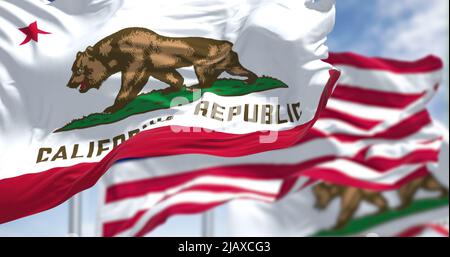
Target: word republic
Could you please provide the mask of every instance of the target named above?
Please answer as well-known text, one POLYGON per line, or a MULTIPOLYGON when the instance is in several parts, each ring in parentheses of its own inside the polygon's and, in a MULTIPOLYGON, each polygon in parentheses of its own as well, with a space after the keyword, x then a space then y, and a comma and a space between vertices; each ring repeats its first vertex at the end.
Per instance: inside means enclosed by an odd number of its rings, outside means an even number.
POLYGON ((242 119, 246 122, 265 124, 283 124, 289 122, 295 122, 299 121, 302 114, 300 107, 300 103, 286 104, 285 113, 281 113, 281 109, 282 105, 262 104, 247 104, 230 107, 224 107, 218 104, 207 101, 201 101, 196 106, 194 114, 210 118, 218 121, 229 122, 238 118, 242 119))

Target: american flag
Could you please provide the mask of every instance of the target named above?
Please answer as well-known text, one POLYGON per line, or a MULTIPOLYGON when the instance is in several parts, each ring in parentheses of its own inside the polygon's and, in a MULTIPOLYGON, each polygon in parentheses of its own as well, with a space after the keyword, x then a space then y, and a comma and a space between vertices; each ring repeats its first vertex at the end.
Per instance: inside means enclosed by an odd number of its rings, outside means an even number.
POLYGON ((443 134, 436 128, 426 106, 438 90, 443 65, 440 59, 430 56, 412 62, 366 57, 351 53, 332 53, 327 61, 342 71, 342 76, 325 110, 307 136, 291 148, 232 158, 227 158, 201 154, 183 154, 120 162, 113 166, 111 171, 103 177, 104 188, 99 213, 99 233, 103 236, 144 236, 173 215, 199 213, 234 199, 252 199, 270 202, 275 201, 292 192, 300 190, 318 180, 373 190, 394 190, 417 178, 428 175, 431 168, 437 164, 443 134))

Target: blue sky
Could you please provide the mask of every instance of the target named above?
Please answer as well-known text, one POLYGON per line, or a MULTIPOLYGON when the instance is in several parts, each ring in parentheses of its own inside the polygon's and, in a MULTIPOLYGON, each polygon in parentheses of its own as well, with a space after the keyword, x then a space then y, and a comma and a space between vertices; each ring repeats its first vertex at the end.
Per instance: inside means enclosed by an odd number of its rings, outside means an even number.
MULTIPOLYGON (((448 10, 449 0, 372 0, 368 1, 354 0, 337 0, 337 13, 335 29, 328 38, 328 45, 331 51, 351 51, 370 56, 380 56, 410 60, 420 58, 428 54, 435 54, 444 60, 446 69, 444 81, 438 94, 429 106, 433 117, 448 126, 449 105, 448 100, 448 45, 449 39, 448 10)), ((0 236, 63 236, 67 234, 67 223, 68 205, 65 203, 51 210, 12 222, 0 226, 0 236)), ((164 225, 155 230, 151 235, 155 236, 168 235, 185 236, 200 236, 200 216, 196 215, 175 217, 171 219, 164 225)), ((83 203, 83 235, 93 235, 95 219, 95 212, 98 199, 98 187, 96 186, 82 193, 83 203)), ((226 225, 227 205, 215 209, 215 235, 226 235, 227 229, 226 225)))

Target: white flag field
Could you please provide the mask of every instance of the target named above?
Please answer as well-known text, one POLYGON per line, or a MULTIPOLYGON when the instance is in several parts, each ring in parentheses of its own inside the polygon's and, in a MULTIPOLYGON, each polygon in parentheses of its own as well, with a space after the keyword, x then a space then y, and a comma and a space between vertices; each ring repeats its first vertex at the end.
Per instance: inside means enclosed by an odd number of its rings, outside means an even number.
MULTIPOLYGON (((153 165, 151 169, 121 170, 113 180, 122 183, 152 176, 158 180, 142 193, 120 190, 107 196, 109 209, 125 197, 130 201, 121 208, 130 208, 128 213, 113 211, 118 215, 105 214, 105 221, 125 220, 123 226, 110 225, 109 234, 139 235, 152 228, 176 208, 185 212, 193 211, 189 203, 203 208, 237 195, 271 200, 279 193, 279 173, 235 170, 226 168, 189 173, 184 171, 203 169, 219 164, 226 157, 231 162, 239 163, 253 155, 298 144, 317 120, 335 86, 340 72, 322 59, 327 58, 326 36, 333 30, 335 17, 334 0, 221 0, 199 1, 192 0, 154 1, 128 0, 58 0, 49 4, 39 0, 4 0, 0 5, 0 224, 56 207, 78 192, 91 187, 114 163, 125 160, 146 158, 153 165), (271 178, 264 187, 250 179, 260 177, 271 178), (227 178, 240 183, 247 191, 226 184, 227 178), (206 174, 197 180, 188 177, 206 174), (173 197, 173 192, 184 192, 173 197)), ((282 159, 267 156, 266 162, 282 163, 282 159)), ((423 147, 431 147, 432 141, 423 147)))
MULTIPOLYGON (((245 236, 282 235, 356 235, 369 228, 367 224, 379 225, 410 214, 431 211, 436 215, 427 214, 420 219, 414 219, 408 223, 401 221, 406 232, 406 225, 418 225, 417 221, 431 222, 448 214, 448 164, 438 169, 439 157, 448 163, 448 152, 442 155, 444 135, 449 135, 433 122, 426 108, 428 103, 436 93, 442 77, 442 61, 433 56, 410 62, 366 57, 351 53, 331 53, 326 61, 341 70, 342 74, 338 84, 320 117, 308 134, 292 147, 234 158, 195 154, 187 154, 121 162, 113 166, 111 171, 103 177, 105 188, 102 194, 99 212, 99 236, 143 236, 173 215, 199 213, 235 199, 251 199, 231 205, 231 235, 245 236), (325 189, 317 193, 324 205, 334 199, 342 199, 343 204, 341 216, 336 200, 330 212, 315 211, 315 197, 313 191, 319 189, 322 184, 325 189), (365 208, 368 203, 379 207, 383 218, 373 217, 351 220, 373 211, 373 207, 357 211, 360 204, 365 208), (421 200, 422 195, 415 193, 423 189, 429 191, 437 198, 421 200), (398 207, 397 190, 404 201, 398 207), (279 203, 271 203, 286 197, 293 200, 283 200, 279 203), (304 198, 308 199, 307 205, 300 201, 304 198), (333 231, 321 231, 334 227, 333 231)), ((376 230, 385 235, 401 235, 400 226, 390 226, 397 231, 376 230)))

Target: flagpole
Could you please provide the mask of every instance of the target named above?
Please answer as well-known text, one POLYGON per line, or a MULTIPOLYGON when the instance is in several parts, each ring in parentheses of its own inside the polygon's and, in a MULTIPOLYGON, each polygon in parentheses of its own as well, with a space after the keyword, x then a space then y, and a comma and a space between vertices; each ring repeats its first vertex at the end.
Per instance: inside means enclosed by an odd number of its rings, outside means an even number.
POLYGON ((201 234, 202 232, 202 237, 213 237, 214 235, 214 214, 213 210, 209 210, 211 211, 204 212, 201 217, 201 223, 202 229, 201 234))
POLYGON ((79 193, 71 198, 69 201, 69 207, 68 228, 68 236, 73 237, 78 237, 82 235, 82 222, 81 206, 82 202, 81 193, 79 193))
MULTIPOLYGON (((69 206, 68 229, 68 236, 76 237, 80 237, 82 232, 82 227, 81 229, 82 223, 82 216, 81 212, 82 200, 81 193, 79 193, 75 195, 69 200, 69 206)), ((79 5, 76 1, 72 1, 72 2, 67 1, 66 3, 67 7, 69 7, 74 10, 78 9, 79 5)))

